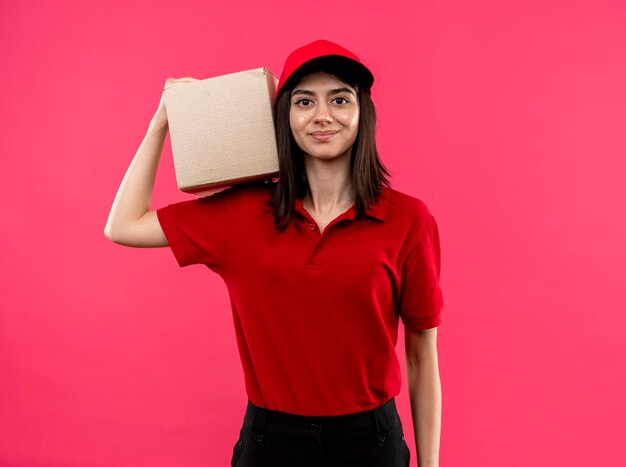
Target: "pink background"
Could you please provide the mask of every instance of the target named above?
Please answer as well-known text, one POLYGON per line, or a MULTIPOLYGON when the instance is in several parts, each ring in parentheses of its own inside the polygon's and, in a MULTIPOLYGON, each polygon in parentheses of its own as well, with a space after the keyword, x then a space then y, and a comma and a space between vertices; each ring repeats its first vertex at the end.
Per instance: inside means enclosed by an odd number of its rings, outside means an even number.
MULTIPOLYGON (((357 52, 377 77, 372 93, 380 116, 379 143, 383 159, 394 175, 394 187, 424 200, 439 222, 442 245, 442 285, 446 302, 438 343, 443 391, 441 466, 626 466, 625 340, 626 282, 625 162, 626 148, 626 8, 620 0, 440 1, 365 2, 361 0, 335 3, 257 2, 3 2, 0 8, 0 48, 2 55, 0 129, 2 150, 0 176, 2 278, 0 282, 0 466, 171 466, 184 467, 228 465, 241 423, 246 399, 226 289, 220 277, 201 265, 180 269, 169 249, 130 249, 109 242, 102 232, 118 186, 143 137, 168 77, 192 76, 199 79, 266 65, 278 75, 288 51, 320 37, 334 40, 357 52)), ((152 209, 191 197, 177 190, 168 137, 156 181, 152 209)), ((405 377, 397 400, 415 467, 416 459, 405 377)), ((396 347, 404 369, 403 336, 396 347)))

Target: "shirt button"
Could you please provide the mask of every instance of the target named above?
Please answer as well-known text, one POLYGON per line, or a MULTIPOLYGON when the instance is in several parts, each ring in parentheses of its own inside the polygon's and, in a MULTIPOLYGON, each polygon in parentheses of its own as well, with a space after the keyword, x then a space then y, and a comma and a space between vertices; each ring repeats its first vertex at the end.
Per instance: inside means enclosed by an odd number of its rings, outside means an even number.
POLYGON ((311 223, 309 225, 309 229, 311 230, 315 230, 315 224, 311 223))

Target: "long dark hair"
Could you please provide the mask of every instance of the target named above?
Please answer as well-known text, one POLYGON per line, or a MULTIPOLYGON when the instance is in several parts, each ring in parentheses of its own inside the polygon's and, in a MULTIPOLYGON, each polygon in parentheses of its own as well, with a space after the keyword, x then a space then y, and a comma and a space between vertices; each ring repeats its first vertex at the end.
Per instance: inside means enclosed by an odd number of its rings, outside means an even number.
MULTIPOLYGON (((348 84, 357 90, 360 112, 358 132, 355 142, 352 147, 350 165, 352 185, 355 193, 356 218, 364 217, 368 206, 378 201, 383 185, 391 186, 389 179, 391 175, 380 159, 375 140, 377 120, 376 113, 369 89, 359 85, 358 76, 347 73, 345 68, 325 65, 306 72, 323 71, 348 84)), ((279 181, 274 185, 271 197, 266 206, 272 209, 275 228, 279 231, 283 231, 289 223, 295 212, 295 197, 302 198, 308 189, 308 184, 302 151, 293 138, 289 121, 291 93, 301 77, 297 76, 285 83, 281 90, 276 103, 276 136, 279 165, 279 181)))

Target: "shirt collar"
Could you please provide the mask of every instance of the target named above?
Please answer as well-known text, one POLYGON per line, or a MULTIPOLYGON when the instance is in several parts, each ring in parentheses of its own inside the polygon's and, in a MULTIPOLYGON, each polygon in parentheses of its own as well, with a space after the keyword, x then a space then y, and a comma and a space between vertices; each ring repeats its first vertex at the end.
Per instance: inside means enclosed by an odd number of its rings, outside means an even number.
MULTIPOLYGON (((387 187, 383 186, 382 192, 377 203, 373 203, 366 211, 366 216, 379 220, 383 222, 385 221, 388 209, 389 201, 387 195, 387 187)), ((301 198, 295 197, 295 212, 307 218, 311 215, 303 208, 303 202, 301 198)), ((341 216, 347 219, 354 220, 356 215, 356 208, 354 204, 345 212, 341 216)))

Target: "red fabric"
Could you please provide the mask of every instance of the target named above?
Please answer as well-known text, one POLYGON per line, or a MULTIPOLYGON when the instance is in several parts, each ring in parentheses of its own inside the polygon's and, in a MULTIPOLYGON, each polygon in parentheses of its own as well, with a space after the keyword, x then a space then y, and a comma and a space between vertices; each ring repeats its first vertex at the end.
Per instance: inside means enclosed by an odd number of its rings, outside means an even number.
POLYGON ((355 219, 355 205, 336 218, 320 233, 316 223, 304 208, 300 199, 296 201, 296 214, 285 231, 280 233, 274 230, 272 212, 264 205, 269 199, 269 184, 246 184, 233 187, 207 198, 199 198, 168 205, 157 210, 158 218, 180 267, 201 263, 221 275, 229 290, 239 352, 244 371, 247 394, 253 405, 308 416, 337 415, 372 409, 397 395, 401 386, 399 361, 395 352, 398 329, 397 310, 406 328, 425 329, 440 325, 443 300, 439 285, 440 257, 438 228, 434 218, 422 201, 385 186, 379 203, 369 208, 367 218, 355 219))

